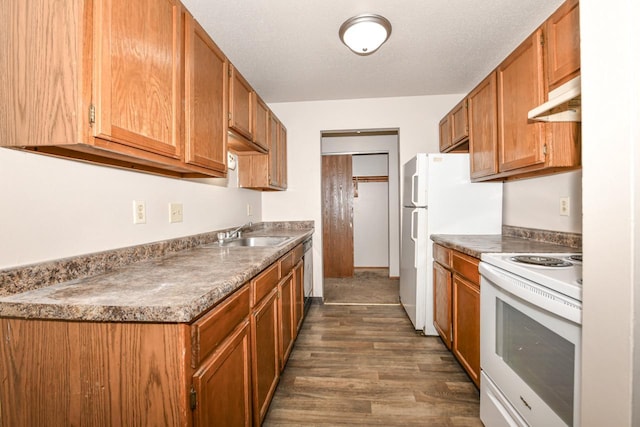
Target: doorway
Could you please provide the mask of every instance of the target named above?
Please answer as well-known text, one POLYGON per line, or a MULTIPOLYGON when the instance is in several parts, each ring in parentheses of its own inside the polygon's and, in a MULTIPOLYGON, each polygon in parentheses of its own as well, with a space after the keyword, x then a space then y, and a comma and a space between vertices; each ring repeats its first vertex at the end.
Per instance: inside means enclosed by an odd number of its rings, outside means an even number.
POLYGON ((322 224, 323 246, 323 294, 325 303, 354 304, 398 304, 399 248, 399 188, 398 129, 388 130, 337 132, 322 132, 322 224))

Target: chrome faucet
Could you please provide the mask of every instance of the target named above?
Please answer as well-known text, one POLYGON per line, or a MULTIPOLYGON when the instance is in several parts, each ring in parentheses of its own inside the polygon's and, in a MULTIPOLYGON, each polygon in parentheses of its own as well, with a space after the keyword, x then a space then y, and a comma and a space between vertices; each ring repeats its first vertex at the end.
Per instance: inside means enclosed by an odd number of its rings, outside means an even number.
POLYGON ((245 228, 246 227, 250 227, 252 226, 252 222, 250 220, 249 222, 238 227, 233 230, 227 231, 225 234, 225 239, 228 239, 236 237, 241 237, 241 230, 245 228))

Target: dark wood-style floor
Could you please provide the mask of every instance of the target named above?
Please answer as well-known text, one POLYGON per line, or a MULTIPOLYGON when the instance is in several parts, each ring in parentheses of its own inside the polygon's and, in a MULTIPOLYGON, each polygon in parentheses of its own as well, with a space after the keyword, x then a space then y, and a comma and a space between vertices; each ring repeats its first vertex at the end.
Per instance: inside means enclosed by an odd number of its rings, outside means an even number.
POLYGON ((389 268, 355 268, 353 277, 343 278, 324 278, 323 290, 324 300, 325 304, 399 304, 399 278, 389 278, 389 268))
POLYGON ((314 304, 309 312, 279 384, 265 421, 264 426, 482 426, 479 417, 479 393, 450 353, 438 338, 417 335, 401 306, 329 305, 314 304))

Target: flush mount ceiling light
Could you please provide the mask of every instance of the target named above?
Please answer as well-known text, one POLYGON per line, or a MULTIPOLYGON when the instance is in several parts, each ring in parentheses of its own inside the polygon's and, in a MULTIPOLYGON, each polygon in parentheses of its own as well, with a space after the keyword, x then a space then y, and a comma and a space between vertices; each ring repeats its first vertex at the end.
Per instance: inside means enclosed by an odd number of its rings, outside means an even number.
POLYGON ((389 38, 392 28, 390 22, 385 18, 381 16, 373 14, 363 14, 353 17, 344 22, 340 27, 339 34, 341 41, 355 53, 363 56, 372 54, 389 38))

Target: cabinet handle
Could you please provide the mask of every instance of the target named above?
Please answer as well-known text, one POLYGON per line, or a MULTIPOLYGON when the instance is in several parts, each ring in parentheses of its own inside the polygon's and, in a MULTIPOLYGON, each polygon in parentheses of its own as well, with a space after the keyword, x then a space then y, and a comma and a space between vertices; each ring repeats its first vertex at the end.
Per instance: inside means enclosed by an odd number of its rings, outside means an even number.
POLYGON ((190 408, 192 411, 196 409, 197 405, 197 394, 193 386, 193 384, 190 389, 190 408))

